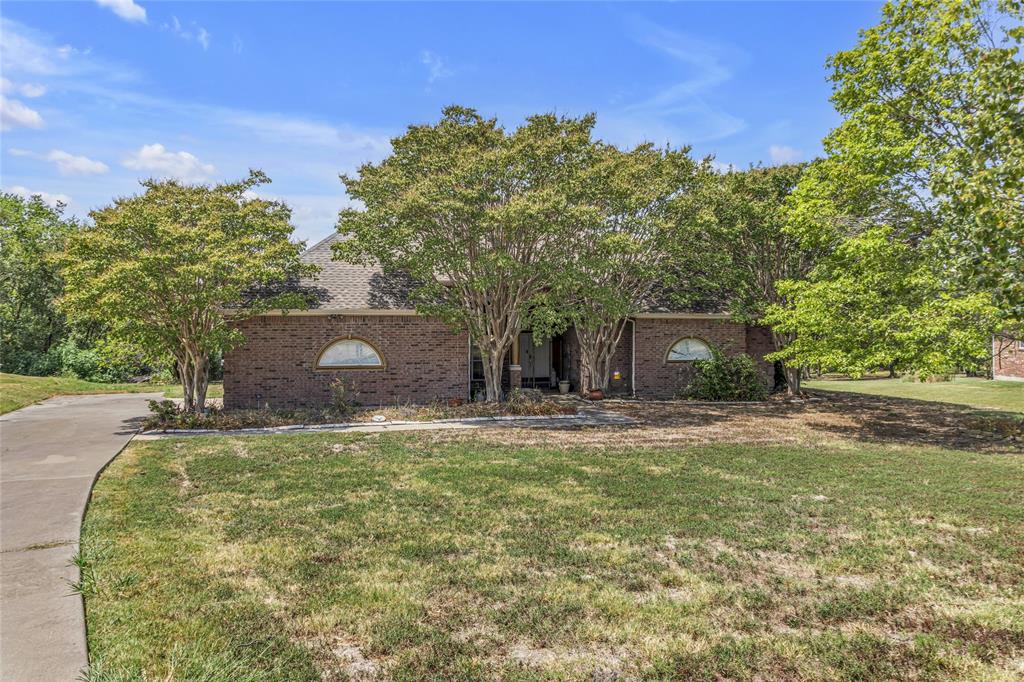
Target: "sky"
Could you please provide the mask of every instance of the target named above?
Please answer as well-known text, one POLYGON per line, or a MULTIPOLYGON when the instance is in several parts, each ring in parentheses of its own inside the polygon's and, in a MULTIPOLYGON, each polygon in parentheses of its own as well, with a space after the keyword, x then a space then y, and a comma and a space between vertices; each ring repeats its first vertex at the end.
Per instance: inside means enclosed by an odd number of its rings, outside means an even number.
POLYGON ((829 101, 827 55, 854 46, 858 30, 878 23, 881 4, 865 2, 538 3, 148 2, 144 0, 25 2, 6 0, 0 6, 0 188, 67 204, 66 212, 82 218, 117 197, 139 193, 139 179, 171 177, 194 183, 242 179, 250 167, 264 170, 274 182, 257 190, 262 197, 284 200, 292 207, 297 238, 313 242, 333 232, 338 210, 349 203, 338 175, 386 157, 393 139, 409 125, 436 121, 447 104, 469 105, 513 130, 531 113, 596 114, 598 137, 625 147, 645 141, 691 147, 696 156, 712 155, 721 167, 809 160, 821 152, 821 139, 839 120, 829 101))

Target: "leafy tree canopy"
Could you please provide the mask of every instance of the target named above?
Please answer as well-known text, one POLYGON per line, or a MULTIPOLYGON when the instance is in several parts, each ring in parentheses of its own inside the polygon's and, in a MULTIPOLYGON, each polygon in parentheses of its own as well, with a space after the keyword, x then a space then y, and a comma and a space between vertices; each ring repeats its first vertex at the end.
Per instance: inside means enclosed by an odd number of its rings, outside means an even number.
POLYGON ((282 203, 251 197, 251 190, 270 181, 262 172, 254 171, 243 181, 212 186, 153 180, 143 181, 144 193, 116 200, 112 205, 92 212, 93 223, 71 233, 61 260, 67 288, 59 303, 68 318, 99 318, 108 325, 112 337, 125 339, 155 355, 174 356, 185 390, 186 409, 203 410, 211 354, 222 352, 240 341, 240 334, 229 322, 273 308, 303 308, 307 302, 297 293, 259 294, 265 286, 279 292, 278 283, 314 273, 315 268, 299 262, 302 245, 291 241, 290 209, 282 203))

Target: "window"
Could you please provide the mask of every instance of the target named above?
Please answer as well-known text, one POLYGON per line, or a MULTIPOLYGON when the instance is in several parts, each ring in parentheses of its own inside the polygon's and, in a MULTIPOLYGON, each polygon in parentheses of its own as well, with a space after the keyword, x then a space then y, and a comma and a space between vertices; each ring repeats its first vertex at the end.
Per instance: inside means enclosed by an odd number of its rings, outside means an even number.
POLYGON ((710 349, 707 344, 698 339, 692 338, 684 338, 675 342, 670 349, 667 356, 667 362, 685 362, 708 359, 712 357, 710 349))
POLYGON ((379 368, 385 366, 382 357, 372 345, 365 341, 353 338, 335 341, 326 347, 320 354, 316 364, 317 368, 379 368))

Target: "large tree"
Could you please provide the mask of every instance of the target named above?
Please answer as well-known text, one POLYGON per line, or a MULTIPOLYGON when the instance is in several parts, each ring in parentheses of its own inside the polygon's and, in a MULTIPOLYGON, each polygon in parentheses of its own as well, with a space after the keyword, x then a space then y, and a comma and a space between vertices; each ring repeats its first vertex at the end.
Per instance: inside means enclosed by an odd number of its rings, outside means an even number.
POLYGON ((831 253, 820 261, 806 280, 782 282, 778 285, 788 303, 769 307, 765 320, 778 332, 791 334, 794 340, 776 354, 785 361, 858 376, 884 366, 893 372, 909 370, 922 375, 950 374, 959 368, 978 369, 985 363, 996 310, 989 292, 977 292, 965 295, 947 289, 944 273, 934 271, 935 259, 911 242, 897 238, 893 228, 882 226, 865 229, 841 241, 831 253))
POLYGON ((437 124, 410 126, 406 133, 392 141, 392 154, 380 163, 363 165, 356 176, 342 176, 349 194, 363 206, 341 211, 337 230, 348 237, 335 245, 336 258, 352 262, 379 264, 385 271, 406 273, 414 283, 412 295, 418 311, 439 317, 455 329, 468 331, 483 357, 487 401, 500 400, 503 359, 536 310, 547 309, 539 303, 567 272, 566 255, 580 246, 575 237, 596 219, 597 211, 585 202, 583 174, 591 164, 596 147, 591 138, 594 117, 564 118, 539 114, 511 133, 469 108, 447 107, 437 124))
POLYGON ((54 256, 61 251, 66 235, 75 228, 75 221, 62 217, 63 206, 50 207, 37 196, 27 199, 3 192, 0 196, 0 348, 3 370, 17 373, 29 373, 35 370, 43 355, 61 339, 65 324, 64 317, 54 304, 64 288, 54 256))
MULTIPOLYGON (((1024 319, 1024 59, 1019 51, 1024 35, 1024 5, 1018 0, 901 0, 884 5, 880 24, 861 32, 857 46, 830 57, 833 103, 845 120, 825 139, 827 171, 807 182, 831 181, 831 196, 838 199, 839 213, 863 212, 863 196, 897 198, 919 214, 912 231, 917 243, 931 242, 949 274, 966 292, 991 291, 1007 324, 1024 319)), ((870 223, 896 226, 887 212, 867 213, 870 223)))
MULTIPOLYGON (((768 167, 756 167, 743 171, 730 171, 719 176, 717 182, 710 185, 705 196, 702 222, 706 227, 709 247, 718 253, 719 267, 717 276, 724 296, 729 299, 731 311, 737 318, 752 323, 764 323, 764 315, 768 307, 787 303, 787 292, 778 286, 783 280, 800 280, 807 276, 827 245, 809 243, 787 228, 790 218, 787 201, 805 170, 805 164, 785 164, 768 167)), ((789 362, 785 367, 788 393, 795 394, 800 390, 801 365, 789 362)), ((794 340, 792 330, 773 328, 772 335, 775 351, 781 351, 794 340)))
POLYGON ((600 219, 580 227, 580 247, 571 254, 570 277, 565 279, 566 290, 557 297, 556 304, 568 312, 568 321, 574 325, 579 343, 581 366, 581 390, 599 389, 607 391, 611 362, 629 318, 637 313, 659 293, 680 286, 678 265, 682 253, 694 249, 694 244, 687 240, 696 190, 711 175, 707 164, 698 164, 690 157, 688 149, 662 149, 646 144, 627 151, 603 144, 587 178, 589 202, 600 211, 600 219))
POLYGON ((300 263, 301 243, 291 242, 290 209, 282 203, 251 197, 250 191, 270 181, 262 172, 253 171, 242 181, 211 186, 152 180, 143 182, 144 193, 116 200, 112 205, 90 213, 93 223, 70 234, 62 258, 65 293, 58 303, 70 319, 88 317, 105 321, 113 338, 126 340, 153 355, 173 357, 184 388, 185 410, 196 412, 204 411, 211 355, 226 350, 242 339, 230 322, 273 308, 298 308, 307 304, 301 293, 282 291, 279 284, 314 272, 315 268, 300 263))

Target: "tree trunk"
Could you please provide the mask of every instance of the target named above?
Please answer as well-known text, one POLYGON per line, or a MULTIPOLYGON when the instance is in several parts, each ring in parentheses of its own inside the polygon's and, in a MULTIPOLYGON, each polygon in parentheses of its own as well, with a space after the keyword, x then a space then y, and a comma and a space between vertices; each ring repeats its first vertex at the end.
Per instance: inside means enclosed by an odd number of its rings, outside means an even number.
POLYGON ((582 329, 577 326, 577 337, 580 348, 581 378, 580 390, 585 393, 595 388, 607 392, 609 386, 611 363, 627 321, 625 318, 614 322, 604 323, 594 329, 582 329))
POLYGON ((177 359, 177 370, 182 383, 183 395, 183 407, 186 412, 194 412, 194 399, 193 386, 194 376, 188 354, 183 352, 177 359))
MULTIPOLYGON (((788 396, 796 396, 800 395, 800 387, 801 383, 802 367, 792 367, 784 362, 783 369, 787 385, 786 390, 788 396)), ((774 348, 776 352, 784 349, 793 339, 791 335, 777 333, 773 331, 772 336, 774 348)))
POLYGON ((195 363, 193 369, 193 373, 194 409, 195 413, 201 413, 205 412, 205 404, 209 383, 209 357, 204 355, 201 360, 195 363))
POLYGON ((483 357, 483 366, 485 382, 485 402, 499 402, 502 396, 501 383, 504 357, 505 353, 481 348, 481 353, 483 357))

